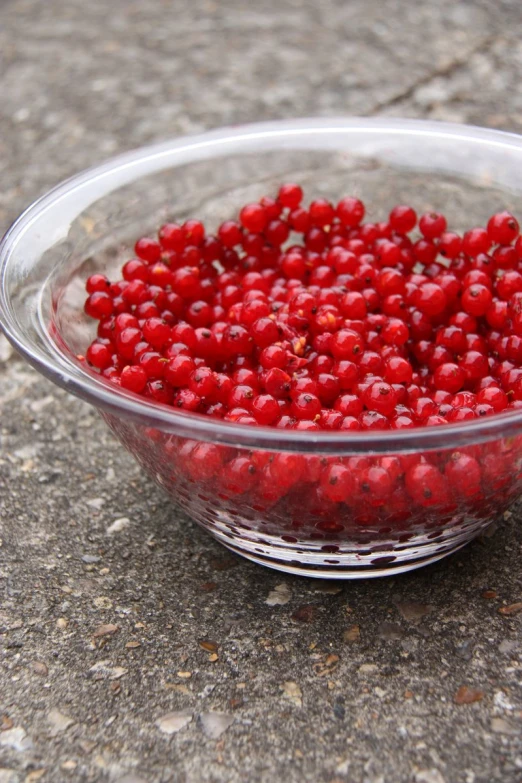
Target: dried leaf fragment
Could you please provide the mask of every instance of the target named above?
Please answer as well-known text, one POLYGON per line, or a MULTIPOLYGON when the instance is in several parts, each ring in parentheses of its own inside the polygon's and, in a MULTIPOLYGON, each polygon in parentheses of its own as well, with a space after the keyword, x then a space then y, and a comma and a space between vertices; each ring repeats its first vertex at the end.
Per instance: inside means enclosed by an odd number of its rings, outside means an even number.
POLYGON ((217 587, 217 583, 209 581, 204 583, 200 586, 202 591, 206 592, 210 592, 214 591, 217 587))
POLYGON ((209 652, 217 652, 219 646, 216 642, 209 640, 205 640, 203 639, 198 641, 201 648, 209 652))
POLYGON ((522 601, 520 602, 516 602, 512 604, 505 606, 499 608, 499 613, 504 616, 513 616, 519 614, 522 610, 522 601))
POLYGON ((0 731, 7 731, 13 728, 14 724, 13 720, 6 714, 4 714, 0 716, 0 731))
POLYGON ((98 638, 115 634, 119 630, 119 626, 115 624, 101 624, 96 630, 94 634, 94 638, 98 638))
POLYGON ((361 636, 360 629, 359 625, 351 625, 351 627, 344 631, 343 638, 345 642, 351 643, 359 641, 361 636))
POLYGON ((484 695, 483 691, 478 689, 470 688, 464 685, 460 687, 457 691, 454 696, 454 700, 455 704, 459 705, 470 704, 479 701, 483 699, 484 695))
POLYGON ((309 604, 299 607, 292 615, 292 619, 293 619, 299 622, 307 623, 311 623, 315 619, 317 612, 317 607, 313 605, 309 604))
POLYGON ((317 663, 313 667, 314 671, 317 676, 324 676, 328 675, 337 667, 339 660, 339 656, 335 654, 329 654, 324 661, 317 663))
POLYGON ((126 674, 128 670, 119 666, 112 666, 111 661, 106 659, 99 661, 89 668, 88 673, 94 676, 95 679, 102 679, 106 678, 112 680, 120 679, 122 677, 126 674))

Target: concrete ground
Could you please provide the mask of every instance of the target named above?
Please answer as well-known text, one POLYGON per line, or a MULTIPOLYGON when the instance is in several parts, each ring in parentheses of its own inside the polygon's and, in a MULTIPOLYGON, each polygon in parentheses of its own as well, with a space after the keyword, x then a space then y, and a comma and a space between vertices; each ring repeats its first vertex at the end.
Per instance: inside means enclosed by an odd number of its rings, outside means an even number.
MULTIPOLYGON (((302 781, 325 783, 515 783, 522 780, 522 615, 509 608, 522 600, 520 511, 516 509, 489 535, 435 566, 400 577, 354 584, 333 584, 282 576, 229 555, 168 502, 113 439, 93 410, 46 382, 17 357, 3 339, 0 343, 1 450, 0 455, 0 641, 0 783, 91 781, 122 783, 302 781)), ((522 9, 519 1, 272 0, 262 3, 204 0, 111 0, 3 0, 0 5, 0 229, 6 228, 24 206, 60 180, 119 151, 169 137, 238 122, 306 115, 383 115, 427 117, 522 131, 522 9)))

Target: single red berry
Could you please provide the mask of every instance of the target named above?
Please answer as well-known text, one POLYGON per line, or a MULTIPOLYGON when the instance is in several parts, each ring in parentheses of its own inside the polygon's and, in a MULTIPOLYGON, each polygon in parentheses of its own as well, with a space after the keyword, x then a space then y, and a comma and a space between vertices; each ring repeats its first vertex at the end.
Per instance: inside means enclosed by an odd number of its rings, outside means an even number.
POLYGON ((144 339, 149 342, 154 349, 160 350, 170 338, 171 334, 171 329, 167 323, 161 318, 149 318, 144 322, 142 329, 144 339))
POLYGON ((495 412, 501 412, 507 408, 509 401, 508 397, 502 389, 493 386, 480 390, 477 395, 477 404, 487 404, 492 406, 495 412))
POLYGON ((241 209, 239 217, 242 226, 249 231, 253 233, 259 233, 263 231, 267 223, 267 217, 265 209, 259 204, 253 203, 247 205, 241 209))
POLYGON ((417 222, 417 216, 415 210, 409 206, 405 205, 397 205, 391 210, 389 217, 390 224, 394 231, 402 234, 406 234, 413 230, 417 222))
POLYGON ((323 404, 328 405, 333 404, 340 394, 341 386, 339 379, 335 375, 327 373, 321 373, 317 376, 316 383, 317 395, 323 404))
POLYGON ((139 394, 144 391, 146 385, 148 380, 145 370, 142 367, 129 365, 124 367, 120 376, 120 383, 122 387, 128 390, 139 394))
POLYGON ((387 345, 401 346, 405 344, 410 337, 409 329, 402 319, 396 318, 388 318, 380 333, 382 339, 387 345))
POLYGON ((403 274, 396 269, 390 268, 383 268, 378 274, 375 281, 375 287, 377 291, 381 296, 386 297, 396 294, 404 294, 406 286, 406 281, 403 274))
POLYGON ((330 350, 335 359, 340 360, 353 360, 360 356, 364 348, 364 341, 360 334, 350 329, 342 329, 334 334, 330 342, 330 350))
POLYGON ((301 203, 303 196, 302 188, 298 185, 293 183, 285 183, 279 188, 278 195, 278 200, 282 206, 290 209, 291 210, 296 209, 301 203))
POLYGON ((375 245, 375 252, 377 260, 382 267, 396 267, 401 262, 402 254, 400 247, 393 242, 385 239, 378 241, 375 245))
POLYGON ((447 487, 445 479, 441 472, 433 465, 421 463, 409 468, 406 472, 405 477, 405 487, 412 500, 422 506, 429 507, 444 503, 447 496, 447 487))
POLYGON ((477 381, 482 377, 487 374, 489 368, 488 361, 485 355, 471 349, 462 355, 459 366, 464 372, 468 381, 477 381))
POLYGON ((291 383, 290 396, 292 399, 296 399, 301 394, 307 393, 317 395, 318 389, 318 385, 315 379, 309 376, 302 376, 300 377, 294 377, 291 383))
POLYGON ((310 217, 308 211, 300 207, 292 209, 288 217, 289 224, 294 231, 302 234, 306 234, 310 227, 310 217))
POLYGON ((473 497, 479 494, 481 486, 481 474, 478 462, 472 457, 463 453, 455 452, 445 465, 445 474, 450 485, 451 491, 457 498, 468 498, 473 497))
POLYGON ((419 228, 424 237, 431 240, 438 238, 445 232, 447 224, 446 218, 442 214, 435 212, 431 212, 422 215, 419 221, 419 228))
POLYGON ((359 225, 364 218, 365 210, 363 202, 354 197, 345 197, 338 203, 335 211, 336 215, 344 226, 351 227, 355 227, 359 225))
POLYGON ((182 252, 187 244, 185 232, 178 224, 172 223, 167 223, 161 227, 158 233, 159 241, 162 248, 169 251, 182 252))
POLYGON ((208 328, 196 328, 194 331, 195 342, 194 351, 195 356, 208 360, 215 356, 217 344, 217 340, 213 333, 208 328))
POLYGON ((335 363, 331 369, 332 373, 338 380, 342 390, 348 390, 352 388, 358 377, 358 367, 354 362, 347 360, 340 360, 335 363))
POLYGON ((465 312, 459 311, 450 317, 449 322, 450 326, 456 326, 466 333, 472 333, 477 331, 477 321, 475 317, 465 312))
POLYGON ((164 376, 167 360, 162 357, 160 353, 152 351, 146 351, 139 356, 139 365, 146 373, 148 380, 161 380, 164 376))
POLYGON ((117 334, 116 339, 116 346, 119 356, 125 359, 130 360, 134 359, 136 346, 142 339, 142 333, 140 329, 131 327, 127 327, 117 334))
POLYGON ((198 247, 198 248, 202 245, 205 238, 205 231, 203 223, 199 220, 189 219, 182 225, 182 231, 185 239, 186 245, 198 247))
POLYGON ((274 320, 269 317, 265 317, 259 319, 252 324, 251 329, 251 336, 255 343, 260 348, 264 348, 276 342, 279 338, 279 330, 274 320))
POLYGON ((397 401, 397 395, 391 384, 381 381, 376 381, 369 386, 363 395, 363 400, 365 405, 368 410, 376 411, 381 414, 388 417, 394 412, 397 401))
POLYGON ((380 505, 383 500, 388 498, 393 490, 394 486, 394 482, 387 470, 380 466, 374 465, 362 471, 359 477, 358 483, 360 492, 364 495, 368 495, 372 504, 380 505))
POLYGON ((462 294, 461 304, 464 311, 474 316, 481 316, 485 315, 492 301, 492 294, 487 286, 476 283, 466 288, 462 294))
POLYGON ((296 419, 305 420, 314 420, 316 416, 319 416, 321 411, 321 404, 320 400, 316 395, 308 393, 300 393, 293 401, 291 407, 291 413, 296 419))
POLYGON ((446 295, 440 286, 434 283, 423 283, 414 296, 415 307, 427 316, 431 317, 441 315, 447 307, 447 299, 446 295))
POLYGON ((462 249, 462 239, 457 233, 447 232, 440 237, 438 244, 438 251, 442 256, 451 260, 456 258, 460 253, 462 249))
POLYGON ((196 267, 184 266, 174 271, 172 275, 172 289, 184 299, 193 299, 197 298, 200 290, 200 270, 196 267))
POLYGON ((357 270, 358 266, 357 256, 353 253, 345 249, 335 245, 329 252, 326 260, 328 264, 333 266, 337 275, 352 275, 357 270))
POLYGON ((352 471, 346 466, 340 463, 334 463, 326 468, 321 477, 320 485, 323 493, 328 499, 334 502, 349 502, 355 489, 355 483, 352 471))
POLYGON ((522 292, 522 275, 520 272, 513 270, 508 270, 496 281, 496 291, 501 300, 510 301, 514 294, 522 292))
POLYGON ((96 291, 90 294, 85 303, 84 309, 87 315, 93 318, 100 320, 108 317, 113 314, 114 306, 112 297, 107 293, 103 291, 96 291))
POLYGON ((364 319, 367 313, 366 301, 360 292, 356 291, 351 291, 345 294, 344 294, 340 302, 340 313, 346 318, 358 320, 364 319))
POLYGON ((488 233, 485 229, 479 227, 470 230, 464 234, 462 246, 463 252, 472 257, 475 257, 482 253, 487 253, 491 245, 491 240, 488 233))
POLYGON ((396 356, 386 359, 384 375, 386 381, 391 384, 404 383, 410 383, 412 379, 413 371, 412 366, 408 360, 400 356, 396 356))
POLYGON ((273 245, 278 247, 285 243, 288 238, 290 231, 288 224, 282 220, 277 219, 269 222, 265 229, 264 234, 268 242, 269 242, 273 245))
POLYGON ((413 249, 414 258, 422 265, 427 266, 434 262, 438 253, 438 247, 432 240, 424 239, 420 239, 414 244, 413 249))
POLYGON ((95 340, 88 348, 86 354, 86 358, 89 364, 100 370, 104 370, 108 368, 112 365, 112 351, 109 345, 103 343, 95 340))
POLYGON ((262 375, 262 380, 265 391, 277 399, 283 399, 287 397, 290 391, 291 385, 291 378, 289 374, 278 368, 272 368, 262 375))
POLYGON ((148 263, 154 263, 160 260, 162 249, 160 244, 155 240, 148 237, 143 237, 136 242, 134 249, 136 255, 148 263))
MULTIPOLYGON (((489 264, 499 269, 513 269, 517 267, 519 261, 516 247, 508 246, 497 246, 494 250, 492 254, 492 258, 489 264)), ((491 257, 487 256, 489 260, 491 257)))
POLYGON ((99 274, 93 274, 87 279, 86 284, 86 290, 88 294, 92 294, 96 292, 102 292, 109 293, 109 291, 111 284, 109 280, 105 275, 99 274))
POLYGON ((509 245, 516 240, 519 234, 519 225, 517 221, 511 213, 507 211, 503 211, 492 216, 489 220, 487 226, 488 235, 494 244, 509 245))
POLYGON ((438 330, 436 336, 436 344, 447 348, 456 355, 463 353, 467 347, 466 336, 463 330, 456 326, 441 326, 438 330))
POLYGON ((443 390, 454 394, 461 390, 466 379, 466 374, 456 363, 443 363, 438 366, 434 372, 433 383, 437 389, 443 390))
POLYGON ((225 490, 234 494, 243 494, 253 489, 258 480, 258 471, 253 461, 245 456, 239 456, 229 462, 224 466, 224 470, 222 476, 222 483, 225 490))
POLYGON ((261 394, 256 396, 252 399, 251 410, 258 423, 262 425, 270 425, 275 423, 280 417, 280 409, 277 400, 271 394, 261 394))
POLYGON ((311 202, 309 209, 309 215, 312 224, 321 228, 331 225, 333 219, 335 215, 335 211, 332 205, 324 197, 311 202))
POLYGON ((207 402, 213 402, 217 401, 217 383, 214 372, 208 367, 202 366, 195 369, 190 375, 188 385, 190 390, 199 396, 203 400, 207 402))
POLYGON ((218 230, 218 238, 225 248, 232 248, 241 244, 243 236, 240 225, 235 221, 229 220, 221 224, 218 230))
POLYGON ((361 429, 366 430, 384 430, 389 428, 390 426, 388 417, 375 410, 370 410, 368 411, 364 411, 360 415, 358 421, 361 429))
POLYGON ((172 387, 181 387, 187 385, 191 376, 195 369, 195 365, 193 360, 189 355, 180 354, 169 360, 165 366, 164 378, 172 387))

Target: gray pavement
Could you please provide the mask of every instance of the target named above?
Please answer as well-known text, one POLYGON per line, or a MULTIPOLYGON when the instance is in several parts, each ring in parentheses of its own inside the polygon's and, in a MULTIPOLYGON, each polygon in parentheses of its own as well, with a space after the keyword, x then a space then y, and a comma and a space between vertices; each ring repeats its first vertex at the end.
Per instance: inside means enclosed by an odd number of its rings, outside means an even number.
MULTIPOLYGON (((331 584, 283 576, 231 556, 187 519, 157 490, 116 442, 93 410, 47 383, 20 360, 2 339, 0 346, 1 449, 0 454, 0 783, 95 781, 103 783, 295 782, 344 783, 514 783, 522 780, 522 613, 499 611, 522 601, 520 510, 515 507, 489 534, 441 563, 404 576, 355 584, 331 584)), ((522 8, 519 1, 487 2, 344 0, 199 1, 2 0, 0 8, 0 231, 31 201, 60 180, 119 151, 169 137, 238 122, 305 115, 358 114, 430 117, 522 131, 522 8)))

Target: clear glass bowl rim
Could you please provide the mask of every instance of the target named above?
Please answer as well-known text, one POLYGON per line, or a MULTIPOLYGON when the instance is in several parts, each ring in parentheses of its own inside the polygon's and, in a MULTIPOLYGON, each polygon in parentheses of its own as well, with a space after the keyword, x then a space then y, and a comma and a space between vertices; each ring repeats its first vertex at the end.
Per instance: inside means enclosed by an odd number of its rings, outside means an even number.
POLYGON ((86 372, 76 360, 51 347, 50 341, 41 341, 20 326, 9 294, 9 274, 17 259, 17 247, 39 217, 87 187, 97 189, 89 204, 115 190, 115 174, 126 183, 163 169, 189 163, 193 160, 218 158, 228 152, 255 152, 259 145, 265 149, 292 149, 292 141, 319 134, 346 139, 352 134, 372 133, 409 136, 429 140, 438 138, 477 145, 487 152, 487 147, 501 147, 520 156, 522 171, 522 135, 472 126, 421 120, 378 118, 330 118, 326 117, 275 121, 227 127, 143 147, 114 157, 101 164, 83 171, 59 184, 29 206, 12 225, 0 243, 0 327, 14 347, 40 372, 58 385, 102 410, 184 437, 250 448, 327 453, 376 453, 443 449, 513 435, 522 428, 522 409, 457 424, 396 431, 369 431, 349 433, 299 431, 240 425, 194 414, 186 414, 145 400, 109 384, 86 372))

